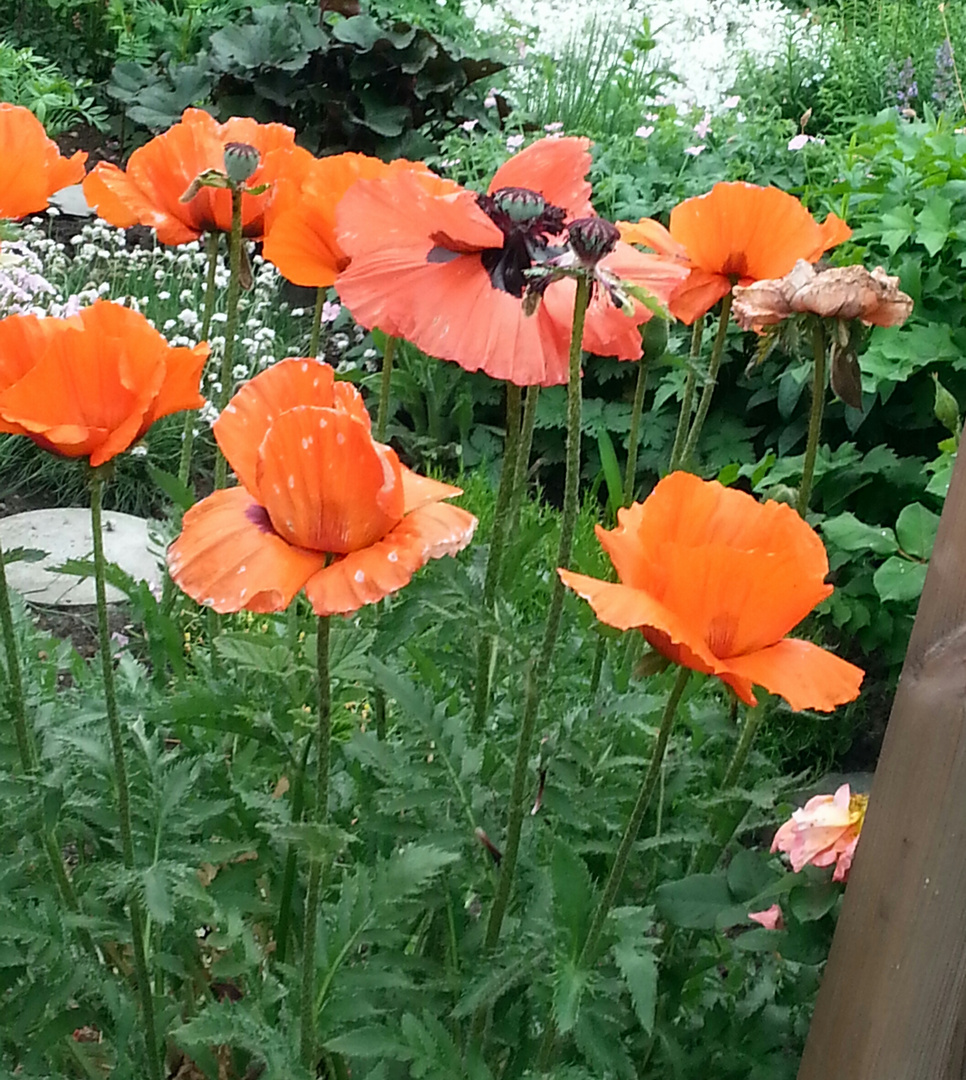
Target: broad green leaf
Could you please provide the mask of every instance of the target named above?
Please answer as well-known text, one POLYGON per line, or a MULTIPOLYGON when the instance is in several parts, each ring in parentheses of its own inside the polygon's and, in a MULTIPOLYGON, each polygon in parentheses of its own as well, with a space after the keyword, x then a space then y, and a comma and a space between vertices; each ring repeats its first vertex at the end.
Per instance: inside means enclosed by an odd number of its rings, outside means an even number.
POLYGON ((890 555, 898 552, 898 544, 893 530, 889 528, 869 525, 860 521, 850 511, 827 519, 821 525, 822 531, 827 540, 844 551, 861 551, 866 550, 878 555, 890 555))
POLYGON ((734 899, 742 903, 756 897, 776 882, 781 877, 769 864, 767 856, 755 851, 741 848, 732 859, 727 869, 727 885, 734 899))
POLYGON ((653 950, 644 943, 635 944, 629 938, 616 943, 613 947, 614 958, 631 995, 635 1013, 646 1035, 650 1035, 653 1030, 657 997, 658 969, 653 950))
POLYGON ((831 881, 806 882, 793 889, 788 895, 788 905, 792 913, 799 922, 809 922, 819 920, 834 907, 843 890, 841 884, 831 881))
POLYGON ((916 231, 917 225, 916 219, 911 208, 907 205, 901 205, 882 214, 882 229, 880 234, 883 241, 889 249, 890 254, 894 254, 912 235, 916 231))
POLYGON ((949 235, 951 203, 943 197, 936 195, 931 198, 924 208, 916 217, 919 227, 915 239, 924 246, 930 255, 936 255, 943 247, 949 235))
POLYGON ((658 911, 667 921, 677 926, 694 929, 711 929, 715 927, 718 916, 734 905, 725 877, 719 874, 696 874, 679 880, 665 883, 657 888, 655 896, 658 911))
POLYGON ((900 547, 907 554, 920 559, 928 559, 931 555, 939 523, 939 516, 930 511, 919 503, 913 503, 903 508, 899 515, 896 526, 896 533, 900 547))
POLYGON ((917 599, 921 594, 928 568, 924 563, 914 562, 894 556, 878 567, 873 577, 873 584, 881 600, 886 601, 890 600, 902 602, 909 602, 917 599))

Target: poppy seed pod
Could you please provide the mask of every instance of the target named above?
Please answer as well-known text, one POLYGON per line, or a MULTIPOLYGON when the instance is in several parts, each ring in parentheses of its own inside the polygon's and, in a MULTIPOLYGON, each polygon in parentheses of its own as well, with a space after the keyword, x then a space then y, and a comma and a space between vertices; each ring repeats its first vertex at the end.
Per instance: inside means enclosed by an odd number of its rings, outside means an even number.
POLYGON ((258 167, 260 160, 259 151, 252 145, 241 142, 230 142, 225 145, 224 152, 224 166, 226 175, 233 185, 242 185, 251 178, 258 167))
POLYGON ((591 215, 574 221, 568 226, 568 237, 570 245, 584 267, 590 270, 614 250, 620 239, 620 233, 617 227, 606 219, 591 215))

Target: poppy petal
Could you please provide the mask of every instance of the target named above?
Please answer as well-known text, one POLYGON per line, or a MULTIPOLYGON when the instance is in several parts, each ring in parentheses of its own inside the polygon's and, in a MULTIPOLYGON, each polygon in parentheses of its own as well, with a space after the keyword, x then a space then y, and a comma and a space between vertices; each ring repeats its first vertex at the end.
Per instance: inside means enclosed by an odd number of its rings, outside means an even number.
POLYGON ((274 217, 270 229, 265 238, 263 256, 274 265, 284 277, 295 284, 308 287, 324 287, 332 285, 348 261, 335 237, 333 220, 326 218, 322 207, 307 202, 289 206, 274 217))
POLYGON ((206 403, 199 390, 203 371, 210 351, 207 343, 201 343, 193 347, 172 347, 166 358, 164 380, 158 394, 146 416, 147 423, 152 424, 159 418, 181 411, 200 408, 206 403))
POLYGON ((351 553, 315 574, 306 585, 306 593, 317 615, 347 614, 403 588, 411 579, 413 573, 431 559, 447 554, 454 555, 470 542, 477 523, 476 518, 461 508, 441 503, 432 503, 410 513, 384 538, 367 548, 351 553))
POLYGON ((408 515, 418 509, 431 503, 458 496, 463 493, 462 489, 418 474, 402 465, 401 469, 404 497, 404 513, 408 515))
POLYGON ((838 706, 857 698, 864 673, 861 669, 810 642, 789 638, 756 652, 729 658, 721 664, 722 670, 754 683, 784 698, 793 710, 812 709, 824 712, 831 712, 838 706))
POLYGON ((819 227, 819 240, 817 246, 810 252, 802 256, 807 262, 816 262, 828 250, 848 240, 852 234, 852 230, 843 220, 833 213, 829 213, 826 219, 819 227))
POLYGON ((669 303, 669 309, 676 319, 689 326, 713 308, 732 288, 731 280, 726 276, 709 272, 698 268, 693 268, 686 279, 675 291, 669 303))
POLYGON ((565 137, 561 138, 545 138, 533 143, 513 156, 498 169, 487 190, 491 194, 499 189, 517 187, 539 192, 548 203, 565 209, 570 220, 594 214, 590 200, 591 186, 586 177, 591 165, 590 140, 585 138, 565 137))
POLYGON ((688 252, 684 245, 674 238, 668 230, 660 222, 650 218, 642 218, 636 223, 620 221, 616 223, 623 241, 628 244, 639 244, 650 248, 660 254, 672 256, 688 262, 688 252))
POLYGON ((188 510, 183 520, 182 533, 168 549, 167 560, 172 579, 192 599, 223 614, 237 611, 270 612, 284 610, 311 575, 324 565, 325 557, 323 553, 306 551, 286 543, 273 530, 267 514, 243 488, 230 488, 217 491, 188 510))
POLYGON ((54 140, 49 139, 40 120, 25 107, 0 102, 0 157, 3 161, 3 168, 0 172, 0 218, 17 219, 42 210, 48 205, 48 196, 68 185, 80 182, 84 176, 87 153, 77 152, 69 159, 62 158, 54 140))
POLYGON ((259 449, 256 473, 258 501, 266 508, 276 531, 285 541, 311 550, 342 554, 357 551, 384 537, 402 519, 404 498, 400 464, 393 449, 373 442, 366 428, 345 411, 329 408, 302 406, 283 412, 270 426, 259 449))
POLYGON ((333 387, 333 407, 343 410, 364 426, 367 431, 371 432, 371 418, 364 402, 363 396, 354 385, 346 380, 337 380, 333 387))
MULTIPOLYGON (((63 331, 67 324, 66 320, 43 318, 31 315, 13 315, 0 320, 0 394, 16 383, 38 362, 46 348, 48 340, 52 335, 63 331)), ((20 425, 10 423, 0 418, 0 432, 16 434, 27 434, 20 425)))
POLYGON ((198 238, 199 232, 174 218, 166 216, 159 219, 155 205, 147 193, 124 171, 112 163, 99 161, 84 180, 83 191, 86 200, 100 218, 119 228, 128 228, 136 224, 153 225, 158 229, 159 240, 164 235, 163 243, 172 244, 186 243, 198 238))
POLYGON ((301 405, 332 406, 334 374, 331 366, 312 359, 292 359, 281 360, 241 387, 212 426, 219 447, 242 485, 253 494, 257 491, 257 465, 259 448, 273 420, 283 412, 301 405))

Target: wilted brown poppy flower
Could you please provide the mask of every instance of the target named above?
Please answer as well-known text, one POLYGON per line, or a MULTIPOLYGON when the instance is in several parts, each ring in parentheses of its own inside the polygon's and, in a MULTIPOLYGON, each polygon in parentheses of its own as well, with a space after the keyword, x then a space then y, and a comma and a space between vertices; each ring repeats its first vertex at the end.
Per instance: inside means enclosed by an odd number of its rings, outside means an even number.
POLYGON ((735 319, 743 329, 759 329, 777 323, 795 314, 811 314, 844 321, 859 320, 868 325, 899 326, 911 315, 913 302, 911 298, 900 290, 898 277, 888 276, 880 266, 870 272, 859 265, 817 271, 809 262, 800 259, 784 278, 761 280, 745 287, 735 287, 733 309, 735 319))

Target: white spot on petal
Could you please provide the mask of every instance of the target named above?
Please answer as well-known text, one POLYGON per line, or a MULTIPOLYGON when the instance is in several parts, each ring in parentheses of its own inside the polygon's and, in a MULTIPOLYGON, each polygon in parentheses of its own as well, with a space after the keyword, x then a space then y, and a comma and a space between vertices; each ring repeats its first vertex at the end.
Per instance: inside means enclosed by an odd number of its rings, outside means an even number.
POLYGON ((365 578, 365 573, 361 570, 357 570, 354 576, 355 581, 359 583, 364 582, 365 578))
POLYGON ((295 486, 295 478, 293 474, 290 474, 288 478, 288 486, 290 490, 293 490, 295 486))
POLYGON ((387 558, 389 562, 394 563, 398 561, 398 554, 395 550, 388 553, 387 558))

